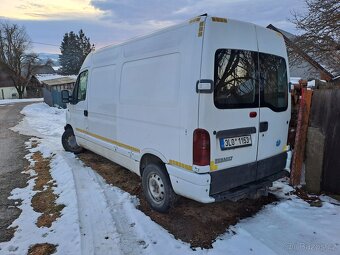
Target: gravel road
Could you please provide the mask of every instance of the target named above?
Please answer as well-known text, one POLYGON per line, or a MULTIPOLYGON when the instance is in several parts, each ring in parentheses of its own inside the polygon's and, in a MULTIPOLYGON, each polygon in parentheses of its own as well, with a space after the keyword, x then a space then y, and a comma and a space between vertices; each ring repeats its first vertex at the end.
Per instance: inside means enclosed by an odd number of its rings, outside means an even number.
POLYGON ((20 112, 24 106, 29 105, 26 103, 18 103, 11 105, 0 105, 0 242, 9 241, 12 237, 15 229, 7 229, 10 224, 20 215, 21 210, 14 206, 20 204, 21 201, 9 200, 8 197, 14 188, 26 186, 27 176, 21 173, 28 164, 24 157, 26 153, 24 142, 29 139, 27 136, 19 135, 18 133, 14 132, 9 129, 17 124, 23 117, 20 112))

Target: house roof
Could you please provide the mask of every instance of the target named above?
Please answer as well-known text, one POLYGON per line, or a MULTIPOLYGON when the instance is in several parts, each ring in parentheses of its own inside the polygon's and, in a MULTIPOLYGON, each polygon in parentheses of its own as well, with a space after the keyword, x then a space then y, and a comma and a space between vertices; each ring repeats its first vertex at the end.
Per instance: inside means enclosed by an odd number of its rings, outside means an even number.
POLYGON ((270 24, 266 27, 281 34, 282 34, 287 45, 287 46, 291 48, 314 67, 320 71, 326 77, 330 80, 334 79, 334 75, 332 73, 319 63, 317 62, 310 56, 306 53, 299 47, 295 44, 294 40, 296 39, 296 36, 288 32, 278 28, 271 24, 270 24))
POLYGON ((76 78, 68 76, 62 76, 64 77, 60 77, 52 79, 41 81, 45 84, 49 86, 54 86, 66 84, 73 83, 76 81, 76 78))
POLYGON ((75 80, 76 80, 77 76, 75 75, 70 75, 68 76, 56 74, 39 74, 34 76, 40 81, 38 82, 45 83, 45 81, 52 80, 56 79, 61 78, 67 77, 72 79, 75 80))
POLYGON ((56 72, 51 65, 38 65, 34 66, 34 68, 33 73, 36 74, 55 74, 56 72))
MULTIPOLYGON (((36 77, 40 83, 42 81, 37 77, 41 76, 42 77, 49 76, 49 79, 51 79, 51 76, 56 75, 56 72, 51 65, 35 65, 33 69, 33 73, 36 77)), ((14 84, 11 78, 10 77, 8 69, 6 69, 6 67, 2 65, 0 65, 0 87, 14 87, 14 84)), ((27 69, 24 68, 24 70, 22 70, 22 76, 24 76, 26 72, 27 74, 27 69)))

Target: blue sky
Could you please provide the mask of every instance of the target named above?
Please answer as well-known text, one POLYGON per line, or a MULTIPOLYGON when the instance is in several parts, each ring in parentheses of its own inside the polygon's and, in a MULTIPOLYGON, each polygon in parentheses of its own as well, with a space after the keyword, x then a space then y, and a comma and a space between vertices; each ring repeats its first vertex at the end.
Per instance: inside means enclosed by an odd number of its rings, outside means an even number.
POLYGON ((46 0, 1 0, 0 20, 24 25, 33 43, 33 51, 38 52, 59 53, 59 47, 64 33, 71 31, 78 31, 82 28, 97 48, 110 44, 118 43, 133 37, 140 35, 187 20, 195 16, 205 13, 215 16, 237 19, 254 23, 265 26, 271 23, 289 32, 296 33, 295 26, 288 21, 292 11, 305 12, 305 0, 195 0, 127 0, 123 1, 117 0, 60 0, 56 1, 46 0), (57 46, 44 45, 51 44, 57 46))

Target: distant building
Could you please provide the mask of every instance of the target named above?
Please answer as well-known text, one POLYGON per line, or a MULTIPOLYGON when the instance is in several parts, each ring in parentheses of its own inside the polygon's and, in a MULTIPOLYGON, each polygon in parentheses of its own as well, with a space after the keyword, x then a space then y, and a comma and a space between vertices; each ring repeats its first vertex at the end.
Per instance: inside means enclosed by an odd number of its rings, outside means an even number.
MULTIPOLYGON (((42 86, 40 82, 36 76, 46 74, 52 75, 57 72, 49 65, 37 65, 33 67, 33 75, 28 85, 25 89, 23 96, 25 98, 35 98, 42 97, 42 86)), ((6 69, 0 66, 0 99, 6 99, 19 98, 18 93, 14 85, 14 83, 6 69)), ((21 75, 24 76, 27 71, 23 70, 21 75)))
POLYGON ((288 51, 293 51, 299 55, 302 60, 299 64, 295 63, 289 58, 290 77, 298 77, 304 80, 316 80, 314 79, 321 80, 330 81, 340 74, 338 74, 331 71, 326 68, 323 64, 316 61, 310 56, 307 54, 299 47, 294 43, 296 36, 288 32, 278 28, 271 24, 266 27, 271 29, 281 34, 284 38, 288 51))
MULTIPOLYGON (((0 66, 0 99, 7 99, 18 98, 18 94, 13 82, 10 77, 8 73, 5 69, 0 66)), ((26 98, 26 92, 25 90, 24 95, 26 98)))
POLYGON ((54 107, 66 108, 66 104, 62 102, 61 97, 61 91, 64 90, 69 90, 70 92, 73 90, 75 82, 76 82, 76 76, 65 76, 55 75, 51 75, 49 76, 38 76, 38 78, 43 85, 43 92, 44 102, 49 105, 49 106, 54 107))

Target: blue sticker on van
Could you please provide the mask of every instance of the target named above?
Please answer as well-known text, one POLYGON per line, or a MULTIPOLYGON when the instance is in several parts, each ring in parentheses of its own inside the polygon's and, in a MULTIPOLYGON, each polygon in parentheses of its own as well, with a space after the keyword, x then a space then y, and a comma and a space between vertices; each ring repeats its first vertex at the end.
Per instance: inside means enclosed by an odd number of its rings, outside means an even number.
POLYGON ((281 143, 281 140, 277 140, 276 143, 276 147, 279 147, 281 143))

